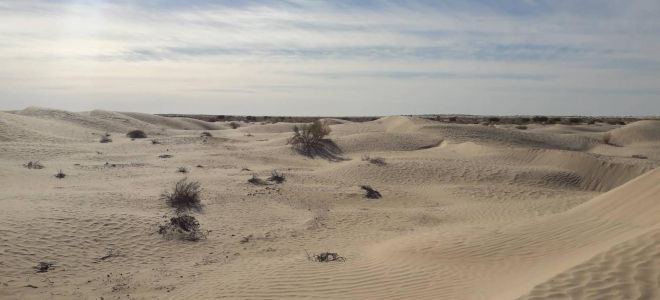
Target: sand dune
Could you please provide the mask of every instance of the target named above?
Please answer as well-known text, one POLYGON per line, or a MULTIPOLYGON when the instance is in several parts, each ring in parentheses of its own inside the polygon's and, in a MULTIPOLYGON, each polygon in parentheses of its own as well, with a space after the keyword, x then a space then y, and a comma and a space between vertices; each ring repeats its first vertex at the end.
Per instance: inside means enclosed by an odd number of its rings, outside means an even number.
POLYGON ((496 126, 445 124, 419 118, 392 116, 366 123, 332 120, 330 138, 337 147, 334 160, 304 157, 286 145, 293 123, 260 124, 243 122, 238 129, 230 129, 227 123, 98 110, 78 113, 42 108, 30 108, 16 112, 0 112, 0 180, 4 183, 0 201, 0 299, 214 299, 411 299, 658 299, 660 224, 660 155, 658 121, 642 121, 626 125, 530 125, 526 131, 508 125, 496 126), (195 214, 208 237, 197 242, 164 239, 157 231, 171 213, 158 195, 185 176, 201 183, 203 211, 195 214), (274 168, 287 175, 283 184, 253 185, 246 181, 254 174, 265 179, 274 168), (347 259, 343 262, 320 263, 309 261, 306 254, 332 250, 347 259), (124 133, 139 128, 160 142, 153 145, 149 139, 130 140, 124 133), (359 185, 370 185, 382 193, 382 199, 365 199, 359 185), (54 262, 53 270, 37 274, 33 267, 40 262, 54 262), (22 167, 28 160, 39 160, 46 168, 37 170, 22 167), (100 133, 110 132, 112 143, 99 144, 100 133), (384 164, 372 164, 361 157, 382 157, 384 164), (62 180, 52 176, 60 169, 68 175, 62 180), (201 131, 209 131, 213 137, 200 137, 201 131), (176 172, 184 166, 188 174, 176 172))

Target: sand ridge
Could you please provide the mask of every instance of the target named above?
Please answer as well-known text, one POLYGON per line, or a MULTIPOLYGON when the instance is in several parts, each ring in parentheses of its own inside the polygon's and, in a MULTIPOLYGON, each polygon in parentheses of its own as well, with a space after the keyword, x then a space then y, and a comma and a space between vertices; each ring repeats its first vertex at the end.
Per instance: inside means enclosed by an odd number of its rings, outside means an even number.
POLYGON ((286 145, 293 123, 242 123, 234 130, 225 122, 207 122, 199 120, 97 110, 79 113, 35 107, 12 113, 0 112, 0 178, 4 187, 0 199, 0 299, 152 299, 209 298, 254 299, 547 299, 652 299, 658 296, 657 273, 660 197, 660 140, 656 121, 641 121, 626 125, 530 125, 525 131, 509 125, 450 124, 412 117, 393 116, 367 122, 332 120, 330 139, 337 145, 336 160, 303 157, 286 145), (202 183, 204 211, 195 215, 209 236, 200 242, 166 240, 157 233, 158 227, 171 214, 158 195, 184 176, 202 183), (275 168, 288 176, 283 184, 258 186, 246 182, 254 174, 265 179, 275 168), (319 263, 308 261, 306 252, 334 251, 347 258, 345 262, 319 263), (380 200, 364 199, 361 184, 371 185, 384 195, 380 200), (55 262, 53 270, 36 274, 33 268, 40 261, 55 262), (133 129, 145 130, 150 138, 132 140, 124 134, 133 129), (22 166, 29 160, 39 160, 46 168, 32 171, 22 166), (385 164, 376 166, 361 157, 383 157, 385 164), (101 144, 98 139, 107 132, 113 142, 101 144), (60 169, 68 175, 62 180, 52 176, 60 169), (177 173, 178 167, 186 167, 188 174, 177 173))

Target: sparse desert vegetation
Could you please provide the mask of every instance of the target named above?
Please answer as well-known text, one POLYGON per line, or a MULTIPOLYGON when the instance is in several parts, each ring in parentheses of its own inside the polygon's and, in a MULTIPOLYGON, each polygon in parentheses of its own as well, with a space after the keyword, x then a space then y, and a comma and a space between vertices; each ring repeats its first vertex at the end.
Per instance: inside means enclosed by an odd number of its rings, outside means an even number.
POLYGON ((42 169, 45 167, 38 161, 30 161, 22 165, 28 169, 42 169))
POLYGON ((62 179, 66 177, 66 174, 61 170, 59 170, 54 176, 59 179, 62 179))
POLYGON ((201 204, 201 184, 197 181, 189 181, 188 178, 183 178, 176 183, 172 191, 166 191, 161 194, 160 198, 169 206, 180 212, 191 210, 195 210, 200 211, 202 207, 201 204))
POLYGON ((206 238, 206 233, 200 229, 200 224, 194 216, 186 214, 181 214, 170 218, 168 223, 160 226, 158 232, 165 237, 169 239, 178 239, 190 241, 198 241, 206 238))
MULTIPOLYGON (((554 273, 540 270, 578 252, 607 257, 603 262, 616 261, 620 255, 609 250, 630 248, 640 258, 653 257, 657 245, 653 232, 657 189, 660 121, 642 121, 620 126, 616 117, 589 124, 590 117, 547 117, 536 123, 533 117, 481 116, 473 118, 457 115, 428 118, 392 116, 364 123, 333 119, 305 124, 292 133, 296 118, 281 117, 242 119, 239 131, 227 130, 227 123, 211 124, 196 120, 167 120, 141 115, 139 124, 126 123, 130 116, 106 118, 94 125, 89 117, 77 128, 71 123, 87 113, 59 122, 52 116, 16 133, 16 139, 2 144, 0 176, 8 192, 1 194, 0 227, 4 228, 0 252, 11 258, 1 261, 0 294, 40 299, 56 295, 65 298, 201 298, 258 298, 267 293, 275 298, 389 298, 391 290, 401 291, 400 297, 469 299, 455 284, 469 286, 481 295, 489 295, 541 273, 540 285, 552 284, 554 273), (130 142, 118 135, 136 127, 155 134, 143 142, 130 142), (105 131, 113 133, 114 144, 98 144, 105 131), (52 172, 28 171, 41 165, 40 158, 52 172), (38 272, 37 262, 45 262, 43 274, 38 272), (60 167, 62 181, 52 178, 60 167), (52 121, 54 129, 38 127, 52 121), (457 276, 449 281, 444 269, 457 276), (47 137, 43 136, 62 128, 68 129, 47 137), (478 284, 484 280, 498 288, 478 284), (286 144, 295 135, 299 142, 286 144), (248 131, 259 138, 245 138, 248 131), (652 236, 635 235, 643 230, 652 236), (345 282, 361 283, 346 287, 345 282), (204 138, 214 143, 199 143, 204 138)), ((604 275, 635 278, 615 265, 606 264, 604 275)), ((16 114, 15 126, 24 126, 33 117, 16 114)), ((565 265, 569 268, 590 263, 587 257, 565 265)), ((636 272, 646 283, 656 278, 636 272)), ((589 277, 566 275, 570 280, 589 277)))
POLYGON ((384 166, 387 164, 384 158, 380 157, 373 157, 367 154, 366 154, 362 156, 362 161, 365 161, 378 166, 384 166))
POLYGON ((306 155, 312 156, 323 151, 324 146, 323 141, 326 136, 330 134, 331 130, 329 126, 326 122, 320 120, 316 120, 310 124, 299 125, 293 126, 293 136, 288 140, 288 144, 292 145, 298 151, 306 155))

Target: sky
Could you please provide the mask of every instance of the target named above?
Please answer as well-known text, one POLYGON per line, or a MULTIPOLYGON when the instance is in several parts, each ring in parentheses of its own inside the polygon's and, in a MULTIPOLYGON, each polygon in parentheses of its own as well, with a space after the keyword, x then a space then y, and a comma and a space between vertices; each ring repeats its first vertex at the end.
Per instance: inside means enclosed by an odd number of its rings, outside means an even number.
POLYGON ((558 115, 660 115, 660 0, 570 0, 360 1, 339 0, 333 1, 202 1, 146 0, 142 1, 60 0, 41 1, 19 0, 0 0, 0 110, 18 110, 32 105, 80 112, 95 109, 157 113, 344 116, 418 114, 469 114, 502 115, 531 114, 558 115))

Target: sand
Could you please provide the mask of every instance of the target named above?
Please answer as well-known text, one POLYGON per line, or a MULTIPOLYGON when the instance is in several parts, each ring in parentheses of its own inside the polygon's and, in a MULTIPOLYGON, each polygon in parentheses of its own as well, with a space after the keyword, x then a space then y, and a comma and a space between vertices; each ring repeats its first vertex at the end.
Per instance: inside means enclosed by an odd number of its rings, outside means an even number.
POLYGON ((145 114, 98 111, 76 113, 42 108, 29 108, 16 112, 0 112, 0 298, 9 299, 449 299, 660 299, 660 121, 641 121, 625 125, 529 125, 525 131, 510 125, 491 126, 441 123, 424 119, 394 116, 362 123, 331 119, 331 138, 339 150, 329 159, 304 157, 285 145, 293 123, 243 124, 237 130, 222 122, 211 123, 188 118, 169 118, 145 114), (197 242, 163 238, 157 231, 174 213, 158 196, 183 177, 201 182, 203 211, 194 214, 208 238, 197 242), (275 168, 287 176, 283 184, 253 185, 246 181, 255 174, 265 179, 275 168), (324 263, 309 261, 306 253, 337 252, 345 261, 324 263), (359 185, 370 185, 384 196, 380 199, 366 199, 359 185), (124 135, 132 129, 143 129, 150 138, 132 140, 124 135), (375 165, 361 159, 365 155, 384 158, 386 165, 375 165), (34 268, 40 262, 54 263, 47 272, 37 273, 34 268), (22 164, 39 160, 44 169, 27 169, 22 164), (112 143, 98 143, 104 133, 111 134, 112 143), (67 175, 62 180, 53 177, 59 169, 67 175), (187 167, 188 174, 177 173, 178 167, 187 167), (199 137, 204 130, 213 137, 199 137))

